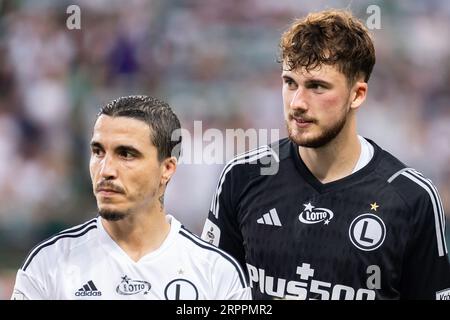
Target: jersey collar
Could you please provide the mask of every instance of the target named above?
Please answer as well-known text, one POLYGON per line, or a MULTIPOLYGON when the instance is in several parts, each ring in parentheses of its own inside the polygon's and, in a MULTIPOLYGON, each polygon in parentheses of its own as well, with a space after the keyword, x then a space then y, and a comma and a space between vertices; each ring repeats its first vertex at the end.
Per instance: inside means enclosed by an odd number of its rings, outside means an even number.
POLYGON ((335 181, 327 183, 323 183, 318 180, 310 171, 301 158, 298 151, 298 146, 290 139, 290 153, 300 174, 306 181, 309 184, 319 193, 323 193, 346 187, 353 184, 357 182, 362 178, 374 170, 380 160, 380 156, 382 149, 371 140, 366 138, 365 138, 374 148, 374 154, 372 158, 366 166, 359 170, 345 177, 335 181))
POLYGON ((131 259, 125 252, 110 236, 104 228, 102 222, 102 218, 98 216, 97 222, 97 226, 99 233, 99 244, 104 247, 107 252, 115 258, 122 261, 126 260, 132 264, 138 264, 145 261, 151 260, 155 258, 166 251, 168 247, 174 243, 178 233, 181 227, 181 223, 171 215, 166 215, 166 220, 170 225, 170 229, 169 233, 166 238, 158 249, 151 252, 142 257, 139 261, 136 262, 131 259))

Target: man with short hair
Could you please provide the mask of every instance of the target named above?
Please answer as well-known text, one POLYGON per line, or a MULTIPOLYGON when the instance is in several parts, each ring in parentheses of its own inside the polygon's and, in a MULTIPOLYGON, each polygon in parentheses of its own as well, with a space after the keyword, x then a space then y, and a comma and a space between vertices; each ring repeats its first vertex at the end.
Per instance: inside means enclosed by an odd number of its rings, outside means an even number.
POLYGON ((243 272, 239 265, 230 255, 198 238, 188 231, 172 216, 166 214, 164 208, 164 194, 167 184, 175 172, 180 149, 174 148, 182 141, 171 139, 180 128, 180 122, 167 103, 147 96, 130 96, 117 99, 102 108, 96 121, 91 142, 90 172, 94 194, 97 201, 99 216, 81 225, 65 230, 42 242, 33 249, 18 272, 12 299, 165 299, 169 300, 202 299, 251 299, 251 294, 243 272))
POLYGON ((247 269, 254 299, 447 299, 450 295, 450 269, 445 238, 445 217, 440 197, 433 183, 416 170, 408 167, 370 140, 357 135, 356 112, 366 99, 369 78, 375 63, 375 49, 366 27, 347 11, 330 10, 309 14, 306 18, 295 21, 283 35, 280 42, 282 66, 282 92, 285 118, 289 137, 239 156, 226 165, 221 175, 203 231, 202 237, 233 255, 247 269), (279 166, 275 175, 260 174, 273 161, 279 166))

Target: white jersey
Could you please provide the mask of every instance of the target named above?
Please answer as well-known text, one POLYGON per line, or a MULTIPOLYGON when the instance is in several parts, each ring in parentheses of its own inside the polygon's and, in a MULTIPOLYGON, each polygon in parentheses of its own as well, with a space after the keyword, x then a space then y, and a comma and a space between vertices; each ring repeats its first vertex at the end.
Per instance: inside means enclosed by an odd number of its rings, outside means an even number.
POLYGON ((12 299, 161 299, 165 300, 204 299, 251 299, 251 292, 241 268, 233 258, 223 251, 205 242, 185 229, 174 217, 168 215, 167 219, 171 225, 169 234, 159 249, 144 256, 137 262, 133 261, 117 244, 104 229, 100 216, 80 225, 63 231, 36 246, 30 253, 23 265, 18 271, 12 299))

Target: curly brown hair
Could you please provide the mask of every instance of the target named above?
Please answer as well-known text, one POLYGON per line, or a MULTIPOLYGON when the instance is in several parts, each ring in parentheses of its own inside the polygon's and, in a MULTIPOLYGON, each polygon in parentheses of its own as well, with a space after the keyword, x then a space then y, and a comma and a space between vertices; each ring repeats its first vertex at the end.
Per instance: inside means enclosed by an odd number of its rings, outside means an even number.
POLYGON ((303 19, 299 19, 293 22, 287 31, 283 33, 280 43, 281 55, 281 62, 285 63, 289 70, 295 70, 299 68, 305 68, 307 72, 319 67, 323 64, 328 65, 336 65, 339 71, 345 75, 349 83, 354 83, 358 77, 363 76, 366 83, 369 79, 375 62, 375 49, 371 38, 366 27, 348 11, 342 10, 328 10, 315 13, 310 13, 303 19))

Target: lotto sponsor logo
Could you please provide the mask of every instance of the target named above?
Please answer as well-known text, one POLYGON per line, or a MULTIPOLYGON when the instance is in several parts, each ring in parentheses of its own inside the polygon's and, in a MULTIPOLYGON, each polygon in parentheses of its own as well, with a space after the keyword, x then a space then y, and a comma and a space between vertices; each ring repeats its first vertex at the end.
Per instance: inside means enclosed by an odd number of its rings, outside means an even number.
POLYGON ((116 288, 116 292, 121 295, 133 295, 141 293, 145 295, 149 292, 151 288, 151 284, 149 282, 142 280, 135 280, 131 279, 126 275, 121 278, 121 282, 119 284, 116 288))
POLYGON ((324 208, 316 208, 310 203, 306 203, 308 204, 304 204, 305 209, 300 213, 299 218, 300 222, 307 224, 314 224, 322 222, 327 226, 331 219, 332 220, 334 215, 332 211, 328 209, 324 208))

